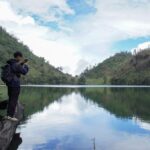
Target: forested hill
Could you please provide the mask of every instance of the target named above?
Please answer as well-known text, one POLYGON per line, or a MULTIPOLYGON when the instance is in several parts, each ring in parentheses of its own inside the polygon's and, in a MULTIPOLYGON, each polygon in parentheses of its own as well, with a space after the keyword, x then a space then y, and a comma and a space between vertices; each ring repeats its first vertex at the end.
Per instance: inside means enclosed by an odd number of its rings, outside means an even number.
POLYGON ((134 55, 125 63, 120 67, 116 73, 112 78, 111 80, 111 84, 117 84, 136 85, 150 85, 150 48, 143 50, 139 52, 135 55, 134 55))
POLYGON ((100 63, 96 66, 91 69, 86 69, 81 75, 82 78, 85 79, 86 84, 110 84, 111 82, 112 77, 116 74, 121 67, 132 58, 132 57, 131 53, 125 52, 120 52, 122 53, 118 53, 111 57, 105 60, 101 63, 100 63))
MULTIPOLYGON (((62 73, 60 70, 54 67, 44 60, 44 58, 39 57, 33 54, 27 46, 20 42, 13 36, 9 34, 1 27, 0 28, 0 66, 3 66, 6 62, 8 59, 12 58, 14 52, 16 51, 20 51, 24 54, 25 58, 29 59, 30 72, 29 73, 26 78, 24 78, 22 79, 22 83, 35 84, 69 84, 74 82, 74 78, 70 75, 62 73)), ((0 82, 1 84, 1 80, 0 82)))
POLYGON ((122 52, 117 54, 107 59, 103 62, 99 64, 95 67, 89 70, 87 70, 81 75, 84 80, 85 80, 86 84, 106 84, 131 85, 150 85, 150 49, 146 49, 144 50, 143 50, 134 55, 130 54, 132 53, 122 52))

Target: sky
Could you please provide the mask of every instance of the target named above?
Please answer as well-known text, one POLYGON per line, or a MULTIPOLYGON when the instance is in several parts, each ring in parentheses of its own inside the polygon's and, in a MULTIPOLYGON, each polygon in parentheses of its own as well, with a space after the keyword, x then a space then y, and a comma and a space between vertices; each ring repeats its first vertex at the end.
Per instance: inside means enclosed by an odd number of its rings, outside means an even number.
POLYGON ((11 0, 0 0, 0 26, 4 27, 7 31, 17 37, 22 42, 28 46, 34 54, 44 58, 56 67, 63 66, 63 71, 75 75, 79 74, 87 67, 92 66, 115 54, 116 52, 125 51, 130 51, 137 47, 140 48, 146 47, 150 45, 150 20, 148 16, 150 13, 150 0, 79 0, 11 0))

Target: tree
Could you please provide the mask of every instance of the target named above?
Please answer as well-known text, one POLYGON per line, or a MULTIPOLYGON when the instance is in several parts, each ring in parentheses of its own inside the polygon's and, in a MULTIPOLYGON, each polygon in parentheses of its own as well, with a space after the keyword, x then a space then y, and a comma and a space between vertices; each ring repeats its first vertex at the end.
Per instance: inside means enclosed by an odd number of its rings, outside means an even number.
POLYGON ((78 84, 83 85, 86 83, 86 80, 84 76, 80 76, 82 77, 79 77, 78 82, 78 84))

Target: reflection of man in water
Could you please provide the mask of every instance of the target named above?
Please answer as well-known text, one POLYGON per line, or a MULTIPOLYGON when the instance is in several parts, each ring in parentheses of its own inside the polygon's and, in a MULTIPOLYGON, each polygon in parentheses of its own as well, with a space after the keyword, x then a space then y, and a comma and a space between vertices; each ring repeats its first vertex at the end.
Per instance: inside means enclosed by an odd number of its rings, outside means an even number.
POLYGON ((20 133, 15 133, 11 142, 7 150, 17 150, 19 146, 22 142, 22 138, 20 137, 20 133))

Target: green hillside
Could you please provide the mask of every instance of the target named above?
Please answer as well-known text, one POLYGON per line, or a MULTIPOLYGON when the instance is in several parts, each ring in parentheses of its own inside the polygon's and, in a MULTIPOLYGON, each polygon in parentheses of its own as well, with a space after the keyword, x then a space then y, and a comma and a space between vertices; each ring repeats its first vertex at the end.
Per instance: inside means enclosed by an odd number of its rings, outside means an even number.
POLYGON ((150 85, 150 49, 145 49, 133 56, 125 63, 120 67, 122 68, 118 68, 118 70, 114 76, 112 77, 111 82, 112 84, 116 84, 137 85, 150 85))
POLYGON ((84 89, 80 89, 80 92, 85 98, 94 102, 99 106, 104 108, 116 116, 122 118, 129 118, 136 117, 146 121, 150 120, 150 110, 149 112, 150 105, 149 94, 150 96, 150 91, 147 87, 147 89, 141 88, 95 88, 86 88, 84 89))
MULTIPOLYGON (((0 66, 4 65, 8 59, 10 59, 15 51, 21 51, 24 55, 24 56, 30 60, 29 62, 30 70, 29 75, 28 73, 27 77, 22 79, 22 83, 41 84, 69 84, 74 82, 74 78, 71 76, 67 74, 62 73, 60 70, 54 67, 44 60, 44 58, 38 57, 32 53, 28 47, 22 43, 18 41, 15 37, 9 34, 1 27, 0 28, 0 66)), ((1 80, 0 83, 2 83, 1 80)))
POLYGON ((81 74, 82 78, 85 78, 86 84, 110 84, 111 80, 114 75, 118 70, 120 68, 127 62, 131 59, 132 56, 131 53, 125 52, 120 52, 122 53, 117 53, 117 54, 107 59, 101 63, 100 63, 96 66, 89 70, 88 69, 86 70, 81 74))
POLYGON ((123 85, 150 85, 150 49, 146 49, 139 52, 135 55, 133 55, 130 53, 124 52, 118 53, 115 55, 107 59, 103 62, 99 64, 95 67, 89 70, 87 70, 83 73, 81 75, 82 78, 84 78, 86 84, 104 84, 123 85))

